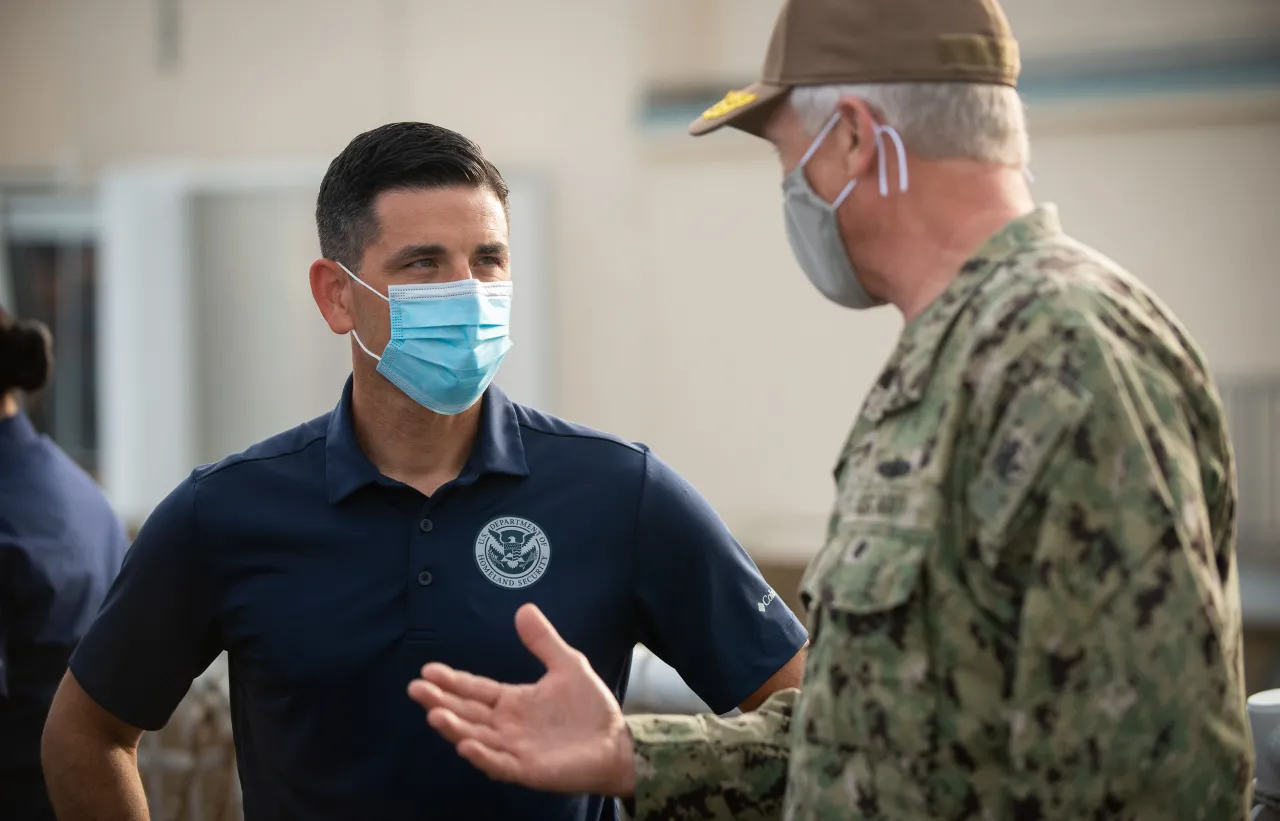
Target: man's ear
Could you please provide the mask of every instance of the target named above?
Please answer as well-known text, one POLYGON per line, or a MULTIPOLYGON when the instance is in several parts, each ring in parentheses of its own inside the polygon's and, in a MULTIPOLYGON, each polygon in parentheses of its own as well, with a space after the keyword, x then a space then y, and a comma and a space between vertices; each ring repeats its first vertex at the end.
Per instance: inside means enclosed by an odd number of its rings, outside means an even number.
POLYGON ((314 301, 331 330, 338 335, 347 334, 355 328, 350 301, 350 277, 336 262, 323 258, 314 261, 309 268, 309 278, 314 301))
POLYGON ((848 179, 859 178, 869 170, 876 161, 877 144, 875 137, 876 118, 865 101, 853 96, 843 96, 837 104, 837 110, 841 116, 841 121, 835 130, 841 133, 840 147, 845 151, 846 170, 848 179))

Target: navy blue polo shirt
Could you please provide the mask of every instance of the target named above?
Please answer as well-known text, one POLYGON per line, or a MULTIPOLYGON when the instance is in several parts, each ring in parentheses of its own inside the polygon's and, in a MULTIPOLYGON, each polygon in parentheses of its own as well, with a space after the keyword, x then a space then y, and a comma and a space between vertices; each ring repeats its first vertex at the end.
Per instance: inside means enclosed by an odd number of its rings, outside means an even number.
POLYGON ((40 765, 40 741, 47 713, 74 647, 87 630, 119 568, 128 543, 122 527, 94 481, 47 438, 38 435, 24 414, 0 420, 0 805, 2 817, 16 821, 52 818, 40 765))
POLYGON ((122 720, 146 730, 162 727, 194 678, 223 650, 228 651, 236 744, 247 819, 594 819, 615 817, 615 803, 595 796, 559 797, 492 782, 460 758, 430 726, 405 689, 426 662, 437 661, 503 681, 534 682, 544 670, 520 642, 512 620, 519 605, 535 602, 622 699, 634 644, 642 642, 673 666, 715 711, 729 711, 754 692, 804 645, 805 630, 779 600, 761 608, 768 585, 704 499, 647 449, 513 404, 495 387, 485 394, 476 446, 460 476, 429 497, 379 474, 354 439, 349 383, 336 410, 214 465, 199 468, 156 508, 136 540, 100 614, 70 664, 88 695, 122 720))

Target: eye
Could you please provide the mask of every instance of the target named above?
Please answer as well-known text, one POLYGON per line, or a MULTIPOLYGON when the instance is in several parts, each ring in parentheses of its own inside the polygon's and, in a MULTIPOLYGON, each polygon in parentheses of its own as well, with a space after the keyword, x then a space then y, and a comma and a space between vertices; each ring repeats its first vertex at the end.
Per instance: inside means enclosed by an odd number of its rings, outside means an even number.
POLYGON ((500 267, 504 264, 504 260, 499 257, 490 255, 488 256, 482 256, 477 260, 480 265, 500 267))
POLYGON ((437 261, 433 258, 424 258, 413 261, 409 265, 410 268, 430 268, 437 267, 437 261))

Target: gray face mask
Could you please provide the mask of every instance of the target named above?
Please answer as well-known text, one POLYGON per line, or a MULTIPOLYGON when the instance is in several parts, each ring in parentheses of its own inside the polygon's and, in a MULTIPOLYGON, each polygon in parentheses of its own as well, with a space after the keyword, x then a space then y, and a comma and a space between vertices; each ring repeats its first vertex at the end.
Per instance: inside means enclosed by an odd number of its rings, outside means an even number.
MULTIPOLYGON (((883 305, 884 301, 869 294, 860 281, 848 257, 838 226, 837 211, 854 188, 858 180, 850 181, 833 203, 828 204, 813 190, 804 173, 804 168, 841 116, 837 112, 822 129, 797 166, 783 181, 785 223, 789 243, 795 257, 809 280, 826 299, 848 308, 864 309, 883 305)), ((887 172, 882 135, 888 134, 897 148, 901 192, 907 190, 907 175, 905 151, 900 137, 892 127, 876 125, 875 134, 879 164, 880 195, 888 197, 887 172)))

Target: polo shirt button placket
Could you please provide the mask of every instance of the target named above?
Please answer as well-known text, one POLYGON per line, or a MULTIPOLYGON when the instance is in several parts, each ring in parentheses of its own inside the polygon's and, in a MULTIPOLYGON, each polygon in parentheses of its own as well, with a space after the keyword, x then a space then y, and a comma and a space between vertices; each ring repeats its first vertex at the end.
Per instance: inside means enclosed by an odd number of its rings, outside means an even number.
MULTIPOLYGON (((427 569, 423 567, 417 575, 418 584, 423 587, 431 586, 433 580, 433 574, 427 569)), ((434 528, 434 524, 430 518, 424 517, 420 519, 418 528, 422 534, 430 534, 434 528)))
POLYGON ((418 641, 433 643, 437 640, 437 628, 442 615, 439 611, 445 604, 438 595, 439 588, 433 587, 439 567, 434 567, 438 560, 435 554, 435 523, 430 516, 433 505, 429 499, 419 510, 415 531, 410 539, 410 586, 416 585, 418 593, 412 596, 409 623, 409 633, 418 641))

